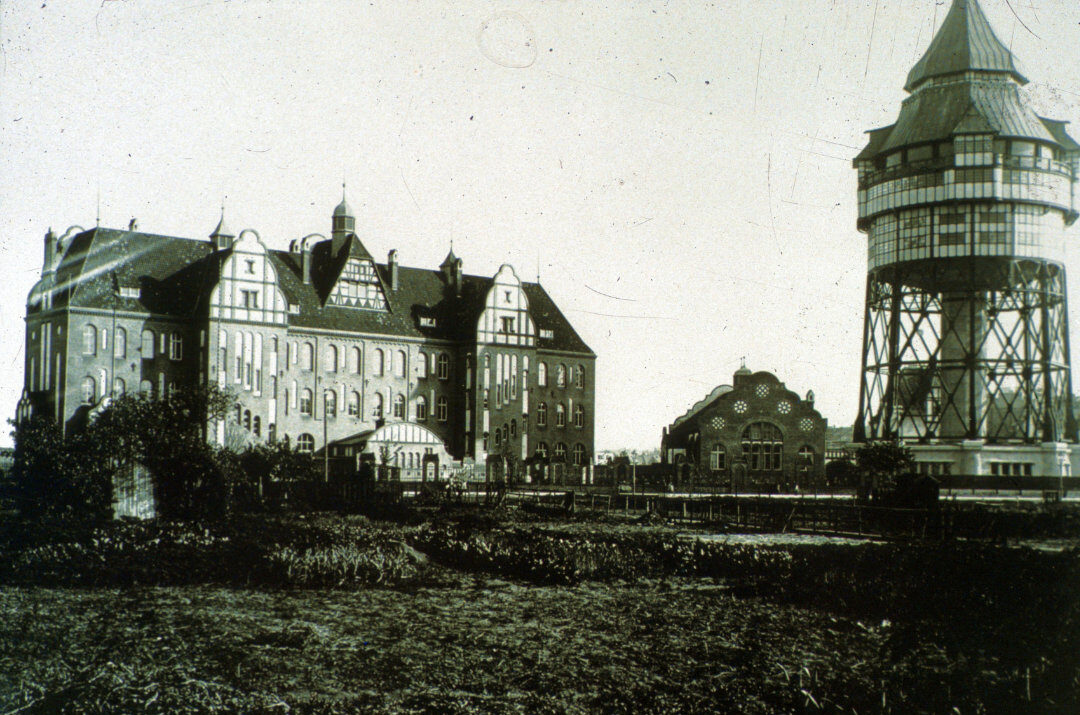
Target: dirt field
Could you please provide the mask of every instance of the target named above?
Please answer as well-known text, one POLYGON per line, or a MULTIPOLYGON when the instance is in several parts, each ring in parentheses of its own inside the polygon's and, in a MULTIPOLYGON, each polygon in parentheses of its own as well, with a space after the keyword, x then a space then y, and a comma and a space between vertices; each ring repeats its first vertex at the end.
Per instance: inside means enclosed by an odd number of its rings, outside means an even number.
POLYGON ((1070 711, 1074 703, 1050 703, 1035 682, 1035 702, 1025 701, 1024 685, 995 672, 989 656, 949 658, 931 634, 922 634, 916 647, 894 624, 861 622, 751 598, 735 598, 726 586, 704 579, 550 587, 527 586, 464 576, 457 585, 408 593, 395 590, 272 592, 203 587, 96 590, 0 589, 0 711, 152 713, 210 712, 327 713, 372 710, 396 712, 948 712, 954 705, 962 712, 1070 711))

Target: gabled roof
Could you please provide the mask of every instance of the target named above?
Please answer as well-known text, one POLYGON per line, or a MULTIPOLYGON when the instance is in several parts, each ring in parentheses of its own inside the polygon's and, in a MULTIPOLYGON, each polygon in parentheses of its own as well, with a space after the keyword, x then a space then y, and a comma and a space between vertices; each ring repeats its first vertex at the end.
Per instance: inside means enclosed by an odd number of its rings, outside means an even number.
MULTIPOLYGON (((74 236, 56 271, 55 307, 81 307, 145 312, 185 319, 205 313, 206 299, 220 277, 220 265, 231 250, 215 251, 209 241, 109 229, 96 228, 74 236), (139 288, 139 297, 121 297, 119 288, 139 288)), ((456 295, 443 271, 398 267, 398 290, 389 290, 389 268, 384 264, 374 264, 393 311, 363 310, 324 304, 322 286, 333 286, 347 256, 372 257, 353 236, 348 249, 331 261, 329 241, 320 242, 312 249, 313 279, 311 284, 303 283, 300 254, 273 250, 266 251, 277 272, 279 286, 289 303, 297 306, 300 313, 288 315, 289 326, 405 337, 445 339, 456 342, 473 342, 492 277, 463 275, 460 295, 456 295), (420 317, 434 318, 434 326, 420 326, 420 317)), ((553 339, 539 339, 537 348, 594 355, 541 286, 534 283, 522 283, 537 328, 552 331, 553 339)))
POLYGON ((977 0, 955 0, 926 52, 908 74, 905 90, 912 92, 925 81, 933 77, 970 71, 980 71, 1006 73, 1023 85, 1028 81, 1021 73, 1011 52, 995 35, 977 0))

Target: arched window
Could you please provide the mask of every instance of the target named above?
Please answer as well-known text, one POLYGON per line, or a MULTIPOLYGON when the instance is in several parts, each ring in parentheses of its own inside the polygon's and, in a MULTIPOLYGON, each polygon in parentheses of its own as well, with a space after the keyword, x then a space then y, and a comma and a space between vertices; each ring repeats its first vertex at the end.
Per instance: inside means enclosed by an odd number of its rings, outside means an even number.
POLYGON ((151 381, 147 380, 142 380, 140 383, 139 391, 141 395, 148 396, 152 395, 152 385, 151 381))
POLYGON ((502 432, 503 442, 507 442, 509 438, 509 434, 508 425, 504 423, 502 427, 502 432))
POLYGON ((567 449, 565 443, 557 442, 554 447, 553 457, 555 461, 564 462, 566 458, 566 453, 567 449))
POLYGON ((406 365, 406 353, 399 350, 396 355, 394 368, 396 376, 400 378, 405 377, 406 365))
POLYGON ((378 392, 373 394, 372 407, 372 415, 375 420, 380 420, 383 418, 384 410, 384 402, 382 394, 378 392))
POLYGON ((535 451, 535 455, 537 458, 546 460, 548 456, 548 446, 546 442, 540 441, 537 445, 535 451))
POLYGON ((272 443, 276 442, 276 424, 272 423, 268 427, 267 431, 268 435, 268 442, 272 443))
POLYGON ((114 357, 121 359, 126 358, 126 330, 122 327, 117 327, 114 338, 114 357))
POLYGON ((143 330, 141 336, 141 350, 143 359, 149 359, 154 357, 155 351, 155 336, 152 330, 143 330))
POLYGON ((313 411, 313 406, 312 399, 313 395, 311 389, 305 388, 300 392, 299 407, 300 414, 311 416, 313 411))
POLYGON ((445 353, 440 353, 437 359, 437 375, 440 380, 445 380, 449 378, 449 356, 445 353))
POLYGON ((274 336, 270 338, 270 351, 276 354, 279 350, 279 341, 278 337, 274 336))
POLYGON ((325 416, 329 418, 337 416, 336 392, 332 390, 326 390, 324 393, 324 406, 325 416))
POLYGON ((577 443, 573 449, 572 458, 573 464, 576 466, 585 466, 586 462, 586 450, 583 444, 577 443))
POLYGON ((238 426, 242 426, 243 418, 243 408, 238 402, 234 407, 235 417, 235 421, 238 426))
POLYGON ((298 436, 296 443, 297 445, 297 451, 301 453, 312 453, 314 450, 314 437, 310 434, 304 433, 298 436))
POLYGON ((349 416, 358 417, 360 410, 360 398, 359 393, 354 391, 350 393, 347 405, 347 411, 349 416))
POLYGON ((561 403, 556 404, 555 426, 560 428, 565 426, 565 406, 561 403))
POLYGON ((395 419, 404 419, 405 415, 405 399, 403 394, 399 393, 394 397, 393 404, 393 415, 395 419))
POLYGON ((97 329, 92 325, 88 324, 84 326, 82 335, 83 339, 83 355, 95 355, 97 348, 97 329))
POLYGON ((438 398, 436 406, 436 417, 438 421, 443 422, 447 421, 448 405, 447 398, 444 396, 438 398))
POLYGON ((583 428, 585 424, 585 415, 583 406, 579 404, 574 407, 574 426, 578 428, 583 428))
POLYGON ((426 421, 428 414, 428 408, 426 400, 423 396, 419 396, 416 400, 415 407, 415 417, 416 421, 426 421))
POLYGON ((361 374, 362 369, 361 358, 361 353, 359 347, 353 347, 350 351, 350 372, 357 374, 361 374))
POLYGON ((314 349, 311 343, 306 342, 301 345, 301 369, 307 371, 313 370, 314 356, 314 349))
POLYGON ((253 432, 256 437, 261 436, 261 420, 259 416, 253 416, 253 432))
POLYGON ((82 382, 82 400, 84 404, 93 404, 96 400, 96 383, 93 377, 86 376, 82 382))
POLYGON ((338 368, 338 351, 336 346, 328 344, 325 359, 325 368, 326 372, 337 372, 338 368))
POLYGON ((564 364, 559 364, 556 369, 556 386, 560 388, 565 388, 567 383, 566 378, 566 368, 564 364))
POLYGON ((384 372, 384 358, 383 351, 377 348, 374 352, 373 370, 375 376, 383 376, 384 372))
POLYGON ((417 356, 416 369, 418 378, 426 378, 428 373, 427 364, 427 355, 421 351, 417 356))
POLYGON ((585 387, 584 372, 584 366, 579 364, 575 371, 575 384, 577 388, 582 389, 585 387))
POLYGON ((764 422, 758 422, 748 425, 742 435, 742 451, 748 467, 751 471, 780 471, 782 463, 783 436, 778 427, 770 423, 764 422))
POLYGON ((545 402, 540 402, 537 407, 536 420, 538 427, 546 427, 547 411, 547 407, 545 402))
POLYGON ((542 361, 538 363, 537 373, 538 385, 541 387, 547 387, 547 366, 545 362, 542 361))
POLYGON ((113 387, 113 397, 121 397, 125 394, 126 390, 126 385, 125 381, 121 378, 114 378, 113 387))
POLYGON ((483 409, 489 409, 489 398, 490 392, 488 388, 484 388, 483 393, 483 409))
POLYGON ((509 433, 511 438, 516 437, 517 428, 517 424, 516 420, 511 420, 509 433))
POLYGON ((243 425, 244 429, 250 431, 252 426, 251 421, 251 412, 245 409, 243 417, 243 425))
POLYGON ((499 428, 495 428, 493 435, 494 441, 494 445, 496 448, 500 446, 501 442, 501 431, 499 428))
POLYGON ((710 469, 713 471, 723 471, 726 467, 726 450, 723 444, 719 443, 715 443, 710 453, 710 469))

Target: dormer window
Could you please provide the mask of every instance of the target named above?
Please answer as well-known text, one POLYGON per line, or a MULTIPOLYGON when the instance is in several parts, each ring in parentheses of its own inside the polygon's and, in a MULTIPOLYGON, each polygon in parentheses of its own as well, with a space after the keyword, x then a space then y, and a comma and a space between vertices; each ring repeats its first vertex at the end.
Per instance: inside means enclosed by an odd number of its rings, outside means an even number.
POLYGON ((421 327, 436 327, 436 319, 432 317, 419 317, 419 323, 421 327))
POLYGON ((552 330, 548 329, 540 329, 540 337, 543 339, 553 339, 554 335, 552 330))
POLYGON ((119 291, 120 298, 132 298, 136 299, 140 297, 140 289, 132 287, 121 287, 119 291))

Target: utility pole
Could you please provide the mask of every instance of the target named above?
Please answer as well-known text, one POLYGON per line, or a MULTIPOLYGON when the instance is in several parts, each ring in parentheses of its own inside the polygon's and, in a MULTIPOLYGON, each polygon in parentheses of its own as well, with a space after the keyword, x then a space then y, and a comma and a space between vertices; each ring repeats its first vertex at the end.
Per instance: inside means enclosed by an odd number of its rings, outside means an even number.
POLYGON ((324 448, 324 482, 329 482, 329 446, 327 438, 328 428, 327 395, 327 391, 324 387, 323 398, 323 426, 324 448))

